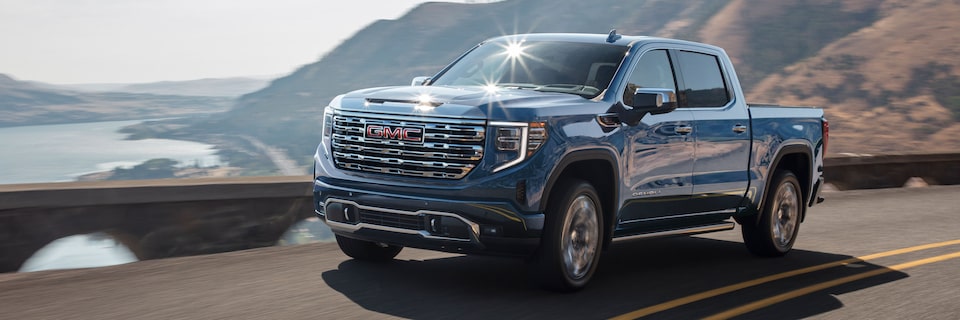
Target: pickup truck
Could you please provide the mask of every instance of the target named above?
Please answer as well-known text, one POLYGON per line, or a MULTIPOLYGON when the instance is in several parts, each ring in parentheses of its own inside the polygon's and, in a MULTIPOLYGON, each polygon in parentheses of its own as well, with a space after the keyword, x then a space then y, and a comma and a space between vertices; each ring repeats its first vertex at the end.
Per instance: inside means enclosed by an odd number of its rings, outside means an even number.
POLYGON ((353 259, 382 262, 391 260, 405 247, 469 254, 515 255, 526 258, 535 282, 550 290, 572 291, 584 288, 597 269, 601 251, 617 242, 673 235, 689 235, 732 229, 739 223, 746 248, 757 256, 782 256, 791 249, 808 208, 822 201, 823 157, 827 147, 828 123, 821 109, 747 104, 730 59, 720 47, 686 41, 642 36, 622 36, 613 31, 609 34, 532 34, 501 36, 481 42, 432 77, 414 77, 413 85, 364 89, 337 96, 324 109, 320 143, 315 154, 314 193, 316 214, 331 228, 342 251, 353 259))

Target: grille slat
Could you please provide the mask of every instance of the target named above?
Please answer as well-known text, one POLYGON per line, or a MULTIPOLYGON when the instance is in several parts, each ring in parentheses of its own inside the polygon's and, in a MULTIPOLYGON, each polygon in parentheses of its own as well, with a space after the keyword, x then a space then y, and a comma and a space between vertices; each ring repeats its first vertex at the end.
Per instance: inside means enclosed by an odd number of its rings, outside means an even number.
POLYGON ((395 214, 369 210, 360 210, 360 222, 370 224, 413 230, 424 230, 424 224, 422 216, 395 214))
POLYGON ((449 179, 459 179, 467 175, 481 160, 484 152, 485 128, 485 120, 477 120, 436 118, 426 118, 403 116, 393 117, 386 115, 339 111, 335 112, 331 147, 336 165, 341 169, 397 175, 449 179), (411 128, 422 129, 422 141, 410 141, 396 138, 372 137, 365 137, 368 124, 382 128, 411 128))

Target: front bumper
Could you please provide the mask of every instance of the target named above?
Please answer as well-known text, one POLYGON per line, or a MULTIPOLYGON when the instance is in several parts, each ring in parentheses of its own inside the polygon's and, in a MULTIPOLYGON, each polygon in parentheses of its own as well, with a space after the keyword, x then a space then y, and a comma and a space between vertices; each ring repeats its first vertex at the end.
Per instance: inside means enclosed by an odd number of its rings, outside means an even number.
MULTIPOLYGON (((314 202, 316 214, 327 223, 335 234, 356 239, 431 250, 460 253, 504 255, 528 255, 539 245, 544 217, 542 213, 521 213, 508 201, 462 201, 403 194, 394 189, 387 193, 382 190, 363 190, 334 186, 318 179, 314 181, 314 202)), ((389 188, 384 186, 370 185, 382 189, 389 188)))

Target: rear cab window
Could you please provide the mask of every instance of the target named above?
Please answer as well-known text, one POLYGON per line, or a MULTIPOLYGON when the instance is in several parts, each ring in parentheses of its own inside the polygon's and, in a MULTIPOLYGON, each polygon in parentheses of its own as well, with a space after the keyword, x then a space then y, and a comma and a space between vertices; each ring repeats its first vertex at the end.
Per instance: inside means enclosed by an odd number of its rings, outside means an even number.
POLYGON ((686 51, 677 51, 679 69, 682 80, 681 88, 678 93, 681 108, 721 107, 725 105, 731 100, 718 57, 708 54, 686 51))

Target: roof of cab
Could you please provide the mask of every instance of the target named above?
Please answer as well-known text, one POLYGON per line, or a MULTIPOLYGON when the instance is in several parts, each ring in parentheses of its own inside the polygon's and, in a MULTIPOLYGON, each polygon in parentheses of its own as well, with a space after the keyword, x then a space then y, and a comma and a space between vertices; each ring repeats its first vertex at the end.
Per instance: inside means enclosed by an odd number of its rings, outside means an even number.
POLYGON ((606 43, 615 45, 630 46, 634 45, 639 42, 665 42, 686 45, 708 47, 723 50, 714 46, 696 42, 675 39, 645 36, 631 36, 621 35, 612 42, 608 42, 608 34, 563 33, 533 33, 531 34, 519 34, 494 37, 486 40, 483 42, 504 42, 527 41, 561 41, 572 42, 595 43, 601 44, 606 43))

